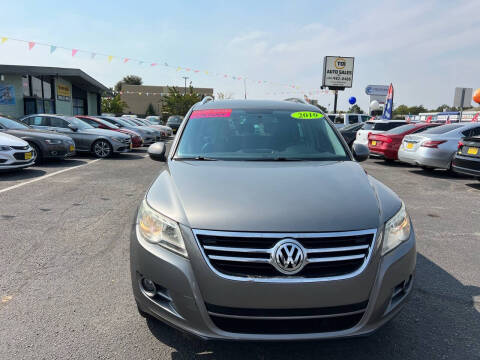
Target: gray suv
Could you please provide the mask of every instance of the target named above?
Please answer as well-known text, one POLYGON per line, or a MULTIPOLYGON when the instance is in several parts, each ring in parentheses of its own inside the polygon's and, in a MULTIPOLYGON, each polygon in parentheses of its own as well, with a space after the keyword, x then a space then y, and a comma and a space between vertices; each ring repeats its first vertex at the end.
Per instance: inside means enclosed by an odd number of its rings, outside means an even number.
POLYGON ((165 143, 157 143, 148 148, 151 159, 166 162, 166 168, 152 184, 139 208, 131 236, 131 273, 133 292, 140 314, 157 318, 202 338, 248 340, 291 340, 347 337, 370 334, 395 316, 401 309, 412 289, 416 260, 415 235, 404 204, 393 191, 365 172, 358 162, 368 158, 368 148, 357 143, 351 152, 331 121, 316 106, 284 101, 204 101, 189 110, 167 157, 165 143))

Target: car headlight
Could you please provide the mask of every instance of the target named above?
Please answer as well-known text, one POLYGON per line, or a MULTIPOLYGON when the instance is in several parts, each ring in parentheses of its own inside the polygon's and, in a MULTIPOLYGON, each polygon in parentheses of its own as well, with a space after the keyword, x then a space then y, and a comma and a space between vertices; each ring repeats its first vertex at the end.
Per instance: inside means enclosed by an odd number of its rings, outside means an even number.
POLYGON ((138 213, 137 222, 137 226, 138 232, 143 239, 153 244, 157 244, 169 250, 188 258, 188 256, 178 223, 162 215, 151 208, 144 199, 141 205, 138 213))
POLYGON ((0 145, 0 151, 9 151, 13 149, 9 146, 6 146, 0 145))
POLYGON ((45 142, 48 144, 54 145, 55 144, 62 144, 62 140, 54 139, 45 139, 45 142))
POLYGON ((409 239, 410 235, 411 227, 410 220, 406 210, 403 201, 400 209, 391 219, 386 222, 385 227, 383 246, 382 251, 382 255, 387 253, 409 239))

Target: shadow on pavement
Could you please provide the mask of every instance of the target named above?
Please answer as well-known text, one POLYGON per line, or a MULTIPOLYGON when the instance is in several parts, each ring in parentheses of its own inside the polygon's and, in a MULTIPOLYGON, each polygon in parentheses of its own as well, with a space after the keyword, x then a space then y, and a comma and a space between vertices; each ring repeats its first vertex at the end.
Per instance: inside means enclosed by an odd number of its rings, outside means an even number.
POLYGON ((405 163, 398 161, 389 161, 374 159, 374 164, 386 166, 390 167, 407 168, 415 168, 415 166, 405 163))
POLYGON ((35 165, 34 167, 39 168, 50 168, 69 167, 81 165, 86 163, 86 161, 81 160, 77 159, 69 158, 68 159, 60 160, 54 159, 50 160, 46 160, 40 163, 35 165))
MULTIPOLYGON (((276 343, 204 341, 185 335, 154 319, 148 319, 147 323, 154 336, 160 341, 174 348, 176 352, 172 353, 172 359, 229 359, 339 359, 343 360, 376 359, 469 359, 480 358, 480 310, 475 309, 473 297, 480 296, 480 287, 465 286, 447 272, 425 257, 418 253, 415 289, 404 309, 396 318, 370 337, 349 339, 307 342, 280 342, 276 343)), ((480 302, 475 305, 480 309, 480 302)))
POLYGON ((416 169, 412 169, 414 170, 409 170, 411 173, 421 175, 423 176, 436 178, 441 179, 467 179, 471 178, 471 176, 455 173, 451 171, 445 170, 434 170, 416 169))
POLYGON ((32 168, 19 169, 6 171, 7 170, 1 171, 0 172, 0 182, 5 181, 26 180, 42 176, 46 174, 46 171, 38 169, 32 168))
POLYGON ((474 189, 479 190, 480 190, 480 181, 476 183, 471 183, 465 184, 468 186, 474 189))

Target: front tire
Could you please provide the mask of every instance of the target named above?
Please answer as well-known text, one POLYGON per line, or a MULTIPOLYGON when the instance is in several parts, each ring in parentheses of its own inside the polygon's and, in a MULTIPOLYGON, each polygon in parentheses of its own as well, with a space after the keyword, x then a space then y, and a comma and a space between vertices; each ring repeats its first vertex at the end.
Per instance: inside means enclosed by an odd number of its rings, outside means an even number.
POLYGON ((42 162, 43 157, 41 152, 38 146, 35 144, 31 142, 29 142, 29 144, 33 150, 32 152, 34 153, 35 159, 34 164, 36 165, 42 162))
POLYGON ((106 140, 102 139, 95 141, 92 146, 92 153, 98 158, 107 158, 113 155, 113 149, 111 144, 106 140))

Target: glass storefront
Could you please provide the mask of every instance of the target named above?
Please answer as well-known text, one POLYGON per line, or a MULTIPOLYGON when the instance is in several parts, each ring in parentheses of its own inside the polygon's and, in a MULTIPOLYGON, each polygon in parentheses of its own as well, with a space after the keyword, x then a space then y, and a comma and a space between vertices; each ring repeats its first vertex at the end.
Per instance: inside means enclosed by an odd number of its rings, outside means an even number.
POLYGON ((52 88, 53 78, 50 76, 43 76, 39 77, 31 76, 23 76, 22 79, 24 102, 24 111, 25 115, 40 113, 44 113, 51 114, 55 113, 55 103, 52 88))

